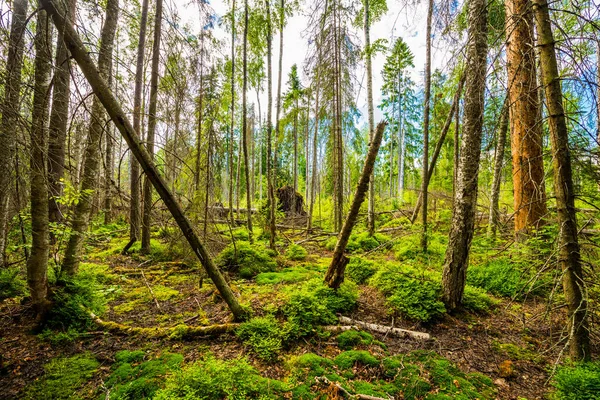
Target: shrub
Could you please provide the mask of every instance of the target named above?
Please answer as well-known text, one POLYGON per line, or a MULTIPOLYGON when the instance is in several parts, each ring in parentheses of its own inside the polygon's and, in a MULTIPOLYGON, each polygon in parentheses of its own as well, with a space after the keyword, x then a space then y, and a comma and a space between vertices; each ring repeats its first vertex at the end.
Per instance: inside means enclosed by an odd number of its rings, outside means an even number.
POLYGON ((258 274, 255 278, 257 284, 261 285, 285 283, 287 284, 305 281, 320 274, 321 272, 319 267, 307 266, 297 266, 290 268, 286 268, 278 272, 266 272, 258 274))
POLYGON ((167 373, 178 369, 183 361, 183 356, 179 354, 166 353, 153 360, 143 361, 146 354, 142 351, 129 351, 125 350, 118 352, 115 356, 116 362, 112 367, 112 372, 105 384, 110 390, 110 398, 122 400, 127 399, 138 399, 151 398, 160 387, 164 377, 167 373))
POLYGON ((194 363, 168 377, 164 389, 159 390, 154 397, 155 400, 198 399, 212 400, 231 399, 277 399, 282 398, 287 389, 282 382, 262 377, 245 359, 236 359, 224 361, 209 356, 203 360, 194 363))
MULTIPOLYGON (((368 251, 372 250, 391 239, 387 236, 382 234, 376 233, 372 236, 369 236, 368 232, 362 232, 360 233, 354 233, 350 236, 345 250, 349 253, 354 253, 368 251)), ((337 243, 337 237, 333 236, 326 241, 325 246, 328 250, 334 250, 335 246, 337 243)))
POLYGON ((556 390, 552 396, 554 399, 567 400, 596 400, 600 399, 600 362, 594 362, 582 363, 571 366, 564 366, 559 368, 553 380, 553 385, 556 390))
POLYGON ((336 339, 340 348, 344 350, 348 350, 353 348, 359 345, 370 345, 373 341, 373 336, 366 332, 359 331, 353 330, 348 330, 338 335, 336 339))
POLYGON ((342 353, 337 356, 334 360, 335 365, 342 369, 348 369, 352 368, 356 364, 360 364, 366 366, 375 367, 379 366, 380 361, 368 352, 369 351, 360 350, 350 350, 342 353))
POLYGON ((25 294, 27 289, 27 285, 25 279, 21 276, 19 268, 0 268, 0 301, 9 298, 20 296, 25 294))
POLYGON ((262 317, 254 318, 242 324, 236 331, 237 336, 256 353, 258 357, 266 361, 270 361, 276 358, 278 353, 282 347, 283 332, 281 327, 273 316, 262 317))
POLYGON ((425 261, 428 258, 441 263, 445 254, 447 238, 446 236, 436 233, 430 233, 428 237, 428 247, 426 255, 422 252, 420 242, 420 236, 416 234, 408 236, 394 246, 395 258, 399 261, 415 260, 414 259, 425 261))
POLYGON ((64 358, 57 358, 52 360, 44 366, 45 374, 25 390, 25 399, 70 399, 74 397, 74 393, 86 382, 92 378, 99 365, 98 361, 88 353, 86 353, 64 358))
POLYGON ((308 254, 307 250, 303 247, 299 245, 293 244, 291 244, 287 249, 285 254, 288 259, 294 261, 301 261, 305 260, 308 254))
POLYGON ((475 312, 484 313, 488 312, 497 302, 488 295, 483 289, 476 287, 466 285, 463 294, 463 302, 462 304, 465 309, 475 312))
POLYGON ((359 284, 365 283, 370 277, 374 275, 377 270, 374 262, 361 257, 352 257, 346 269, 346 274, 350 279, 359 284))
POLYGON ((217 262, 219 266, 229 271, 239 273, 240 277, 248 279, 253 277, 262 272, 268 272, 276 270, 277 264, 274 260, 275 254, 270 250, 265 249, 263 245, 257 244, 252 245, 247 242, 241 241, 237 241, 234 246, 233 242, 225 248, 218 257, 217 262))

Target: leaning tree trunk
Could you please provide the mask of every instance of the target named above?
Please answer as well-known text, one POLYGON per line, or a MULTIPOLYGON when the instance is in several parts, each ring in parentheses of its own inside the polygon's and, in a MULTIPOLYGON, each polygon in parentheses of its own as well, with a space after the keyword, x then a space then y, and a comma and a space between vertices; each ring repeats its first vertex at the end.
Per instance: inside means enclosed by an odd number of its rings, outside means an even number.
POLYGON ((203 267, 232 312, 235 318, 239 320, 246 318, 246 312, 239 304, 234 294, 221 273, 212 260, 208 252, 195 233, 191 223, 186 217, 180 205, 169 190, 166 182, 160 174, 149 153, 144 147, 140 138, 136 133, 120 105, 91 59, 86 48, 74 28, 66 23, 64 16, 56 6, 55 0, 40 0, 41 4, 49 13, 58 29, 65 31, 65 43, 98 98, 112 119, 146 174, 178 225, 203 267))
POLYGON ((513 169, 515 234, 520 235, 538 227, 546 211, 542 139, 542 125, 539 119, 539 100, 536 79, 535 56, 533 38, 533 17, 530 0, 506 0, 506 14, 508 81, 511 145, 513 169))
MULTIPOLYGON (((52 106, 50 117, 49 129, 48 162, 49 219, 51 223, 56 223, 62 220, 62 215, 58 199, 63 194, 63 186, 61 179, 64 173, 65 155, 65 148, 69 110, 71 71, 70 57, 63 39, 63 32, 58 32, 56 55, 56 64, 54 76, 52 106)), ((69 19, 75 12, 76 4, 76 0, 69 0, 67 10, 69 19)))
POLYGON ((27 21, 27 14, 28 0, 14 0, 10 34, 8 48, 8 55, 6 61, 6 71, 4 85, 4 97, 1 110, 0 131, 0 170, 4 171, 0 175, 0 268, 5 264, 5 255, 9 214, 9 201, 11 196, 13 184, 13 174, 6 171, 13 171, 16 143, 15 126, 17 126, 19 115, 21 92, 21 74, 23 62, 25 30, 27 21))
POLYGON ((244 161, 244 168, 246 184, 246 201, 247 219, 248 239, 251 244, 253 241, 252 212, 252 196, 249 159, 248 150, 248 134, 247 107, 247 83, 248 79, 247 72, 247 53, 248 31, 248 25, 249 21, 248 14, 248 0, 244 0, 244 27, 243 50, 243 88, 242 111, 242 132, 243 144, 242 142, 244 161))
POLYGON ((580 256, 575 204, 575 194, 572 176, 572 170, 568 138, 568 132, 563 104, 563 98, 558 69, 553 35, 547 0, 534 0, 534 10, 540 50, 540 55, 542 78, 548 107, 550 135, 553 156, 554 186, 557 208, 557 218, 560 229, 559 236, 559 260, 563 273, 563 288, 568 309, 569 323, 569 336, 570 356, 573 361, 590 360, 591 354, 587 316, 586 284, 584 279, 580 256))
MULTIPOLYGON (((373 92, 373 85, 372 64, 371 55, 370 32, 370 19, 369 0, 364 0, 364 25, 365 47, 366 68, 367 80, 367 97, 368 113, 369 135, 369 140, 372 142, 375 128, 374 117, 373 92)), ((373 236, 375 229, 375 198, 374 175, 369 179, 368 202, 368 210, 367 227, 369 235, 373 236)))
POLYGON ((384 131, 387 123, 380 122, 370 144, 369 150, 367 155, 352 204, 339 235, 337 243, 335 247, 331 262, 325 276, 325 282, 332 288, 337 289, 344 280, 344 276, 345 268, 349 261, 349 258, 345 256, 345 249, 357 219, 360 208, 365 199, 369 186, 369 182, 372 175, 373 169, 379 150, 384 131))
POLYGON ((488 233, 490 237, 495 238, 499 222, 499 198, 504 156, 505 147, 508 130, 508 98, 506 98, 502 109, 500 123, 498 133, 498 137, 495 154, 493 176, 488 225, 488 233))
MULTIPOLYGON (((105 111, 98 97, 94 97, 91 111, 88 141, 85 151, 85 159, 81 181, 79 201, 75 208, 72 223, 72 231, 66 249, 62 267, 63 271, 70 275, 77 274, 80 254, 85 232, 88 228, 93 199, 100 167, 100 146, 102 134, 106 126, 105 111)), ((101 34, 101 40, 98 61, 98 68, 104 79, 108 79, 112 65, 112 58, 114 39, 117 25, 119 8, 119 0, 108 0, 104 25, 101 34)))
MULTIPOLYGON (((137 52, 133 114, 133 127, 137 135, 141 138, 141 116, 142 94, 144 78, 144 60, 149 0, 143 0, 137 52)), ((130 192, 131 198, 130 202, 129 241, 122 251, 126 253, 129 249, 139 238, 141 221, 140 205, 140 175, 139 164, 132 153, 130 156, 130 192)))
POLYGON ((46 12, 42 10, 37 15, 35 42, 35 75, 31 135, 30 174, 31 226, 32 236, 31 253, 27 263, 27 279, 33 305, 37 312, 39 317, 43 317, 49 303, 47 299, 47 275, 49 248, 49 227, 47 173, 47 161, 48 129, 47 125, 50 101, 49 94, 52 61, 51 60, 51 39, 52 35, 46 12))
POLYGON ((422 226, 421 245, 423 253, 427 251, 428 241, 428 187, 429 179, 428 181, 429 145, 430 101, 431 93, 431 42, 432 28, 433 0, 429 0, 427 19, 426 40, 426 54, 425 77, 424 111, 423 134, 423 162, 422 160, 423 173, 421 189, 422 204, 422 226))
MULTIPOLYGON (((159 73, 160 51, 162 24, 162 12, 163 0, 157 0, 155 13, 152 58, 150 84, 150 93, 148 119, 148 129, 146 141, 147 150, 152 158, 154 155, 155 134, 157 119, 158 77, 159 73)), ((152 185, 147 175, 144 180, 143 197, 142 231, 141 252, 146 254, 150 252, 151 248, 151 228, 152 194, 152 185)))
POLYGON ((462 303, 469 257, 469 252, 474 230, 474 223, 477 201, 478 177, 481 149, 486 73, 487 41, 487 9, 485 0, 471 0, 469 4, 469 32, 467 56, 467 70, 464 113, 463 134, 451 228, 445 257, 442 282, 443 288, 443 300, 449 312, 454 310, 462 303))

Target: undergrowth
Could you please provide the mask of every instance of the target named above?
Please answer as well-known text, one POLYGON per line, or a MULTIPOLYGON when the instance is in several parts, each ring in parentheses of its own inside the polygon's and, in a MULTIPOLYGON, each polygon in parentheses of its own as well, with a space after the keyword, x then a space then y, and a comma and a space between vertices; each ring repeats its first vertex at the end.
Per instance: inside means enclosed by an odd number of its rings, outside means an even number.
POLYGON ((277 264, 274 260, 276 255, 272 250, 266 249, 262 244, 253 244, 243 241, 236 241, 236 243, 228 245, 220 254, 217 259, 217 264, 224 269, 231 272, 238 273, 241 278, 249 279, 262 272, 270 272, 276 270, 277 264))
POLYGON ((553 385, 556 390, 551 397, 558 400, 596 400, 600 399, 600 362, 595 362, 581 363, 569 366, 563 366, 558 369, 553 380, 553 385))

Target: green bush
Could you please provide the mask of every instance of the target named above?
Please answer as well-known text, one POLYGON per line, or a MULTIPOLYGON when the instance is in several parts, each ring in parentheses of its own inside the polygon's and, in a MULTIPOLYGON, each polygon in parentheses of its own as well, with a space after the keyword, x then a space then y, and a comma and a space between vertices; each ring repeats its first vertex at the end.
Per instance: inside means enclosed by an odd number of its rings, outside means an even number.
POLYGON ((115 356, 116 361, 113 365, 111 374, 105 384, 110 390, 110 400, 116 400, 139 399, 150 399, 161 386, 165 375, 170 372, 178 369, 183 361, 183 356, 179 354, 166 353, 153 360, 143 361, 146 354, 142 351, 131 351, 126 350, 118 352, 115 356))
POLYGON ((165 387, 157 392, 153 399, 157 400, 194 399, 212 400, 231 399, 257 399, 262 400, 283 398, 288 389, 282 382, 262 377, 245 359, 219 360, 210 356, 168 376, 165 387))
POLYGON ((52 360, 44 366, 45 374, 25 389, 25 398, 34 400, 41 399, 69 399, 76 398, 75 393, 85 383, 90 380, 99 366, 98 362, 91 354, 86 353, 64 358, 57 358, 52 360))
POLYGON ((266 249, 262 245, 258 244, 251 245, 250 243, 242 241, 237 241, 234 246, 233 242, 225 248, 217 258, 217 264, 226 270, 238 273, 243 278, 248 279, 253 277, 262 272, 270 272, 276 270, 277 264, 274 260, 276 254, 270 250, 266 249))
POLYGON ((271 361, 276 358, 278 353, 281 349, 283 344, 283 331, 281 326, 273 316, 253 318, 242 324, 236 331, 237 336, 256 353, 258 357, 266 361, 271 361))
POLYGON ((372 355, 368 351, 360 350, 350 350, 342 353, 337 356, 334 360, 334 364, 343 370, 352 368, 356 364, 360 364, 365 366, 376 367, 380 364, 379 360, 372 355))
POLYGON ((338 335, 336 339, 340 348, 344 350, 348 350, 353 348, 359 345, 368 345, 373 343, 373 336, 366 332, 359 331, 353 330, 348 330, 338 335))
POLYGON ((476 287, 466 285, 463 294, 463 302, 462 304, 465 309, 475 312, 484 313, 488 312, 497 302, 488 295, 483 289, 476 287))
POLYGON ((277 272, 266 272, 258 274, 255 278, 257 284, 262 285, 270 284, 271 285, 283 283, 287 284, 301 282, 322 274, 322 268, 318 266, 304 265, 306 266, 297 266, 283 269, 277 272))
POLYGON ((0 301, 9 298, 25 295, 27 290, 27 284, 24 278, 21 276, 19 268, 0 268, 0 301))
POLYGON ((441 264, 446 250, 447 237, 444 235, 436 233, 430 233, 428 237, 428 242, 427 253, 425 254, 421 251, 420 236, 421 235, 415 234, 405 237, 394 246, 395 258, 399 261, 417 260, 424 261, 428 259, 441 264))
POLYGON ((288 259, 294 261, 301 261, 305 260, 308 254, 307 250, 303 247, 299 245, 293 244, 291 244, 287 249, 285 254, 288 259))
POLYGON ((578 364, 571 366, 565 366, 558 368, 557 372, 553 380, 553 385, 556 390, 552 396, 554 399, 567 400, 600 400, 600 362, 591 362, 578 364))
MULTIPOLYGON (((349 253, 355 253, 369 251, 374 249, 384 243, 391 239, 387 236, 382 234, 376 233, 372 236, 369 236, 368 232, 363 232, 359 233, 354 233, 350 236, 345 250, 349 253)), ((337 243, 337 237, 333 236, 326 241, 325 246, 328 250, 334 250, 335 246, 337 243)))
POLYGON ((375 262, 361 257, 351 257, 350 261, 346 268, 345 275, 358 284, 362 284, 366 282, 370 277, 374 275, 378 268, 375 266, 375 262))

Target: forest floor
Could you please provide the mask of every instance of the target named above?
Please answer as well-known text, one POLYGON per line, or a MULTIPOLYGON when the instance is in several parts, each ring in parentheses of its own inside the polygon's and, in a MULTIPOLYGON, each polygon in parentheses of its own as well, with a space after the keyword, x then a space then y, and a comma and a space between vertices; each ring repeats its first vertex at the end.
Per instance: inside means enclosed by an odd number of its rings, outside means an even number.
MULTIPOLYGON (((358 360, 345 370, 336 363, 331 368, 342 377, 347 392, 361 393, 359 382, 390 382, 402 375, 402 370, 413 368, 420 380, 406 380, 415 387, 400 390, 395 398, 423 398, 440 393, 452 398, 542 399, 549 393, 552 368, 560 357, 562 346, 556 345, 561 334, 560 315, 545 318, 546 304, 541 297, 531 296, 519 303, 506 298, 493 297, 495 304, 483 313, 463 312, 453 315, 443 314, 430 323, 414 322, 390 311, 386 298, 376 287, 358 284, 357 306, 345 315, 355 320, 429 333, 433 340, 423 341, 370 332, 371 339, 353 344, 353 348, 366 351, 378 360, 400 360, 396 374, 386 378, 384 367, 358 360), (484 375, 487 388, 474 382, 472 373, 484 375), (443 380, 435 374, 453 372, 443 380), (417 385, 426 382, 423 390, 419 393, 417 385)), ((145 361, 155 360, 167 353, 182 355, 184 366, 206 359, 208 353, 221 360, 238 360, 242 357, 264 377, 289 383, 294 372, 294 360, 312 353, 329 360, 338 360, 345 349, 334 335, 321 332, 281 346, 274 359, 266 361, 233 333, 195 338, 174 335, 156 338, 150 335, 110 332, 98 327, 77 334, 36 333, 30 309, 17 298, 0 302, 0 399, 60 398, 50 394, 52 384, 67 387, 67 398, 119 398, 112 395, 146 373, 138 367, 145 361), (74 360, 79 354, 94 361, 88 372, 62 381, 60 373, 48 367, 58 360, 74 360), (115 379, 116 370, 124 365, 123 355, 143 351, 142 359, 130 360, 128 378, 115 379)), ((126 240, 120 232, 89 243, 81 271, 94 276, 101 286, 108 303, 101 319, 134 327, 206 326, 231 322, 231 314, 209 280, 203 277, 198 266, 185 257, 171 259, 169 244, 156 239, 155 245, 158 250, 149 256, 118 254, 126 240)), ((282 308, 299 283, 323 276, 331 254, 320 242, 303 242, 309 256, 304 261, 291 261, 279 255, 277 271, 261 281, 230 278, 230 283, 242 303, 251 305, 254 316, 266 315, 282 308)), ((319 389, 318 377, 305 373, 306 385, 323 398, 341 398, 331 378, 319 389)), ((384 246, 364 256, 373 258, 378 263, 393 262, 397 257, 392 250, 384 246)), ((170 372, 163 368, 147 380, 159 389, 170 372)), ((303 237, 287 231, 287 239, 298 241, 303 237)), ((400 238, 407 234, 398 230, 389 236, 400 238)), ((370 388, 366 394, 387 392, 370 388)), ((293 394, 288 393, 280 397, 291 398, 293 394)), ((78 368, 87 369, 85 362, 78 368)))

